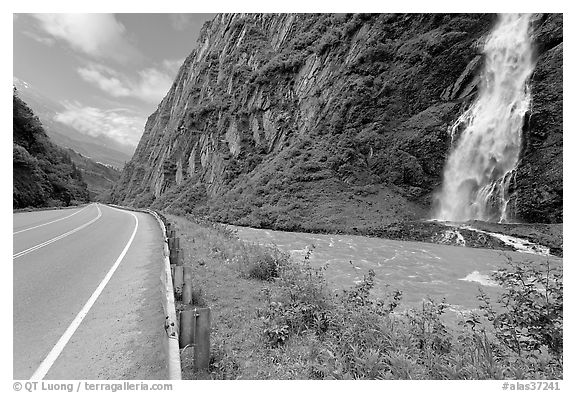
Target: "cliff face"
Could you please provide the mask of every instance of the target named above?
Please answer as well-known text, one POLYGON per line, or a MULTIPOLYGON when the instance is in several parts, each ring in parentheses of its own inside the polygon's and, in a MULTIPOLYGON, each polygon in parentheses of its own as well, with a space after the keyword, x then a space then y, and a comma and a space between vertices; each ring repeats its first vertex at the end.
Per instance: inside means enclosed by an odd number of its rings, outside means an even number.
POLYGON ((516 216, 522 221, 559 223, 563 221, 563 76, 563 15, 537 15, 534 22, 534 32, 537 55, 536 67, 532 77, 531 88, 533 98, 532 107, 523 132, 523 149, 512 191, 516 216))
MULTIPOLYGON (((482 63, 481 40, 495 22, 495 15, 379 15, 278 15, 220 15, 204 26, 197 49, 186 59, 172 87, 155 112, 149 117, 141 140, 132 160, 127 165, 111 197, 121 203, 160 207, 209 215, 213 219, 241 224, 288 229, 320 229, 335 230, 376 226, 393 221, 426 217, 439 184, 450 141, 446 129, 474 96, 482 63)), ((527 129, 529 137, 515 186, 518 195, 522 195, 528 183, 533 190, 541 186, 538 170, 551 155, 537 146, 559 141, 561 163, 561 109, 562 95, 549 86, 562 76, 558 66, 557 26, 559 22, 561 43, 561 17, 538 16, 542 44, 539 59, 552 58, 545 67, 540 59, 534 80, 541 74, 542 89, 534 88, 534 110, 542 103, 541 115, 533 115, 527 129), (560 127, 555 131, 541 128, 552 120, 560 127)), ((556 201, 540 203, 527 196, 515 198, 518 215, 527 220, 536 210, 544 212, 537 219, 544 221, 558 220, 556 201)), ((551 186, 561 199, 561 165, 559 183, 551 186)))

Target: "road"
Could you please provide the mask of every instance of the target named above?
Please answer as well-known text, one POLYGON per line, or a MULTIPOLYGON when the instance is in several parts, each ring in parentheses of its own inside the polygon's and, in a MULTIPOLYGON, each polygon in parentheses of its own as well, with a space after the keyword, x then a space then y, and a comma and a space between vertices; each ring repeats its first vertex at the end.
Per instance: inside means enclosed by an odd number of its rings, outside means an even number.
POLYGON ((160 273, 162 268, 162 235, 155 219, 150 215, 116 209, 102 204, 91 204, 81 208, 13 214, 13 378, 19 379, 167 379, 165 356, 162 345, 164 316, 161 303, 160 273))

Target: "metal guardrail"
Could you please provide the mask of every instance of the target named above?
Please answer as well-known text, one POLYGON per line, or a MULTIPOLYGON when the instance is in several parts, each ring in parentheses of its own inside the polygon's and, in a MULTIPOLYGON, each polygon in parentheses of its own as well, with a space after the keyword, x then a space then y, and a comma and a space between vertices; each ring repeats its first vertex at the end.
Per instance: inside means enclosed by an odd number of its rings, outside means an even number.
POLYGON ((148 209, 138 209, 111 204, 107 204, 117 208, 150 214, 157 220, 162 232, 164 241, 163 256, 163 268, 160 275, 163 291, 162 302, 165 318, 164 328, 167 333, 164 340, 165 350, 167 357, 168 379, 173 380, 182 380, 180 352, 179 349, 179 326, 175 308, 174 290, 172 280, 170 262, 170 252, 165 225, 159 214, 152 210, 148 209))

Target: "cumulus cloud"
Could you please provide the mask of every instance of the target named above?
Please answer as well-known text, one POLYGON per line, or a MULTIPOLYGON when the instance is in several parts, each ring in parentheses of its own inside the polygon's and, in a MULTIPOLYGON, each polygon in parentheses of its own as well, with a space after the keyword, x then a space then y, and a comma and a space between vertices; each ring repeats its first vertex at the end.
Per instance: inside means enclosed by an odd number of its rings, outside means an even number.
POLYGON ((125 35, 126 30, 123 24, 116 20, 115 16, 111 14, 34 14, 33 16, 39 23, 41 29, 54 38, 65 42, 75 50, 97 58, 108 58, 122 62, 139 57, 139 52, 128 40, 125 35))
POLYGON ((120 143, 129 145, 136 146, 143 131, 146 119, 125 109, 119 109, 105 110, 98 108, 88 106, 84 106, 77 102, 63 102, 65 109, 64 111, 56 114, 55 120, 73 127, 79 131, 95 137, 102 135, 109 137, 120 143))
POLYGON ((159 103, 166 94, 172 85, 173 77, 168 71, 162 69, 152 68, 146 68, 136 73, 135 77, 130 78, 108 67, 98 64, 91 64, 86 67, 82 67, 77 70, 82 79, 96 86, 105 92, 115 97, 134 97, 147 102, 154 103, 159 103))
POLYGON ((116 72, 109 68, 97 65, 92 65, 87 68, 80 68, 77 70, 82 79, 90 83, 95 85, 104 91, 115 97, 125 97, 131 95, 131 90, 117 77, 118 75, 116 72))

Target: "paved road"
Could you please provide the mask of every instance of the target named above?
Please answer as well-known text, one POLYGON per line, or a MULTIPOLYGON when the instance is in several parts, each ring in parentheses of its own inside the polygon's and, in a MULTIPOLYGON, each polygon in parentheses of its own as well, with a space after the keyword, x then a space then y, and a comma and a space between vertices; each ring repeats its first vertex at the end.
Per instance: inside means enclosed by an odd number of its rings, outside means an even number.
POLYGON ((82 208, 13 214, 13 375, 15 379, 165 379, 167 375, 165 356, 161 345, 164 317, 161 304, 159 278, 162 267, 162 242, 160 230, 154 218, 146 214, 129 212, 98 204, 92 204, 82 208))

